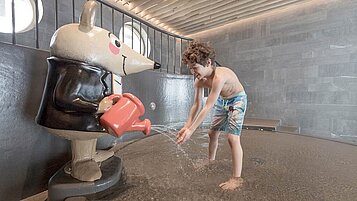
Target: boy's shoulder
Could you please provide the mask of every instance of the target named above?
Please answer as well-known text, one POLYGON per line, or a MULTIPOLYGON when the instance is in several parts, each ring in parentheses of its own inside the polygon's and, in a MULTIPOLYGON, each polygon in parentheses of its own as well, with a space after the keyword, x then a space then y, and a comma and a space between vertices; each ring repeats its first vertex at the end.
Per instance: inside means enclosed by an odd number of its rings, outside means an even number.
POLYGON ((234 71, 233 72, 230 68, 226 67, 216 67, 216 72, 215 74, 219 77, 225 77, 232 74, 235 74, 234 71))
POLYGON ((229 71, 230 72, 234 72, 230 69, 232 68, 220 66, 218 67, 216 67, 216 69, 222 72, 229 71))

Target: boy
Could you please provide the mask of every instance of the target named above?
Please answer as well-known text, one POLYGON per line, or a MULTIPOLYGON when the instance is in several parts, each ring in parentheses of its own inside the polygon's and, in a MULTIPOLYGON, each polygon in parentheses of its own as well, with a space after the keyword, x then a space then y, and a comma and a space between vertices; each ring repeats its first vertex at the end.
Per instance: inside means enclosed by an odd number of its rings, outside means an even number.
POLYGON ((218 142, 219 131, 226 132, 232 155, 233 175, 229 180, 219 185, 223 190, 233 190, 241 186, 244 180, 241 178, 243 151, 240 142, 240 136, 246 108, 247 98, 242 85, 233 71, 225 67, 214 67, 213 64, 215 57, 215 52, 211 47, 204 43, 192 42, 183 54, 183 61, 188 67, 196 79, 194 85, 195 89, 194 102, 185 126, 178 132, 176 142, 181 145, 190 138, 193 133, 206 117, 211 109, 215 106, 215 111, 214 116, 209 133, 209 161, 215 160, 218 142), (199 112, 202 101, 203 91, 204 88, 209 88, 210 92, 205 105, 201 111, 199 112))

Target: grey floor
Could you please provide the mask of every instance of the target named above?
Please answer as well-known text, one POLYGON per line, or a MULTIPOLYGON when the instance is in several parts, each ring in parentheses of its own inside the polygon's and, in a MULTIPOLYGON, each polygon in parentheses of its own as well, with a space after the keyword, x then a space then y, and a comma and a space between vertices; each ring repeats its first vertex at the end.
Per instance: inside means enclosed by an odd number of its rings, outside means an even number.
POLYGON ((224 135, 220 136, 219 146, 216 161, 206 166, 201 165, 202 160, 206 158, 208 145, 207 130, 200 130, 195 132, 191 140, 181 146, 174 144, 175 132, 167 132, 117 146, 116 155, 122 158, 124 162, 126 182, 117 190, 96 199, 117 201, 128 200, 173 200, 246 200, 311 201, 357 201, 357 146, 313 138, 295 135, 251 130, 244 130, 241 139, 244 152, 243 172, 242 176, 245 182, 241 189, 229 192, 223 191, 217 186, 231 176, 231 156, 229 146, 224 135))
POLYGON ((127 145, 117 151, 117 155, 123 159, 127 177, 127 189, 111 200, 242 200, 312 200, 316 201, 339 200, 344 201, 357 200, 357 146, 308 137, 286 134, 248 130, 244 130, 241 140, 244 152, 244 160, 242 176, 245 180, 244 186, 239 190, 231 192, 224 192, 217 186, 222 182, 228 179, 231 174, 231 156, 229 146, 224 135, 220 135, 220 142, 216 162, 207 166, 201 166, 201 161, 207 157, 207 130, 200 130, 194 134, 192 140, 180 147, 174 144, 174 133, 167 133, 150 137, 127 145))

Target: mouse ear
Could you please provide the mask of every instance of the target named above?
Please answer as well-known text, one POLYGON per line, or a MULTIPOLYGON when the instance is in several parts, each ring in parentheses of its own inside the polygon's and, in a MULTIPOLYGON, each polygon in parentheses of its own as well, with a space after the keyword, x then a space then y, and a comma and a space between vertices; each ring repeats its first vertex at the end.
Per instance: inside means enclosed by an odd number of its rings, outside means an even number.
POLYGON ((93 28, 95 24, 96 8, 98 4, 97 3, 95 0, 89 0, 84 4, 83 9, 83 10, 80 17, 79 31, 80 30, 84 32, 88 32, 93 29, 93 28))

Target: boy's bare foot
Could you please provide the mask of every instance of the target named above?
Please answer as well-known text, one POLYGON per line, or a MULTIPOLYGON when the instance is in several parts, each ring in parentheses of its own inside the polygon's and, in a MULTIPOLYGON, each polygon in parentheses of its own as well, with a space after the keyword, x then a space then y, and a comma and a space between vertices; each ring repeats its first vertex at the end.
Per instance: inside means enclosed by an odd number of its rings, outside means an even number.
POLYGON ((243 182, 243 179, 240 177, 234 177, 225 182, 220 184, 219 186, 224 190, 234 190, 242 186, 243 182))

